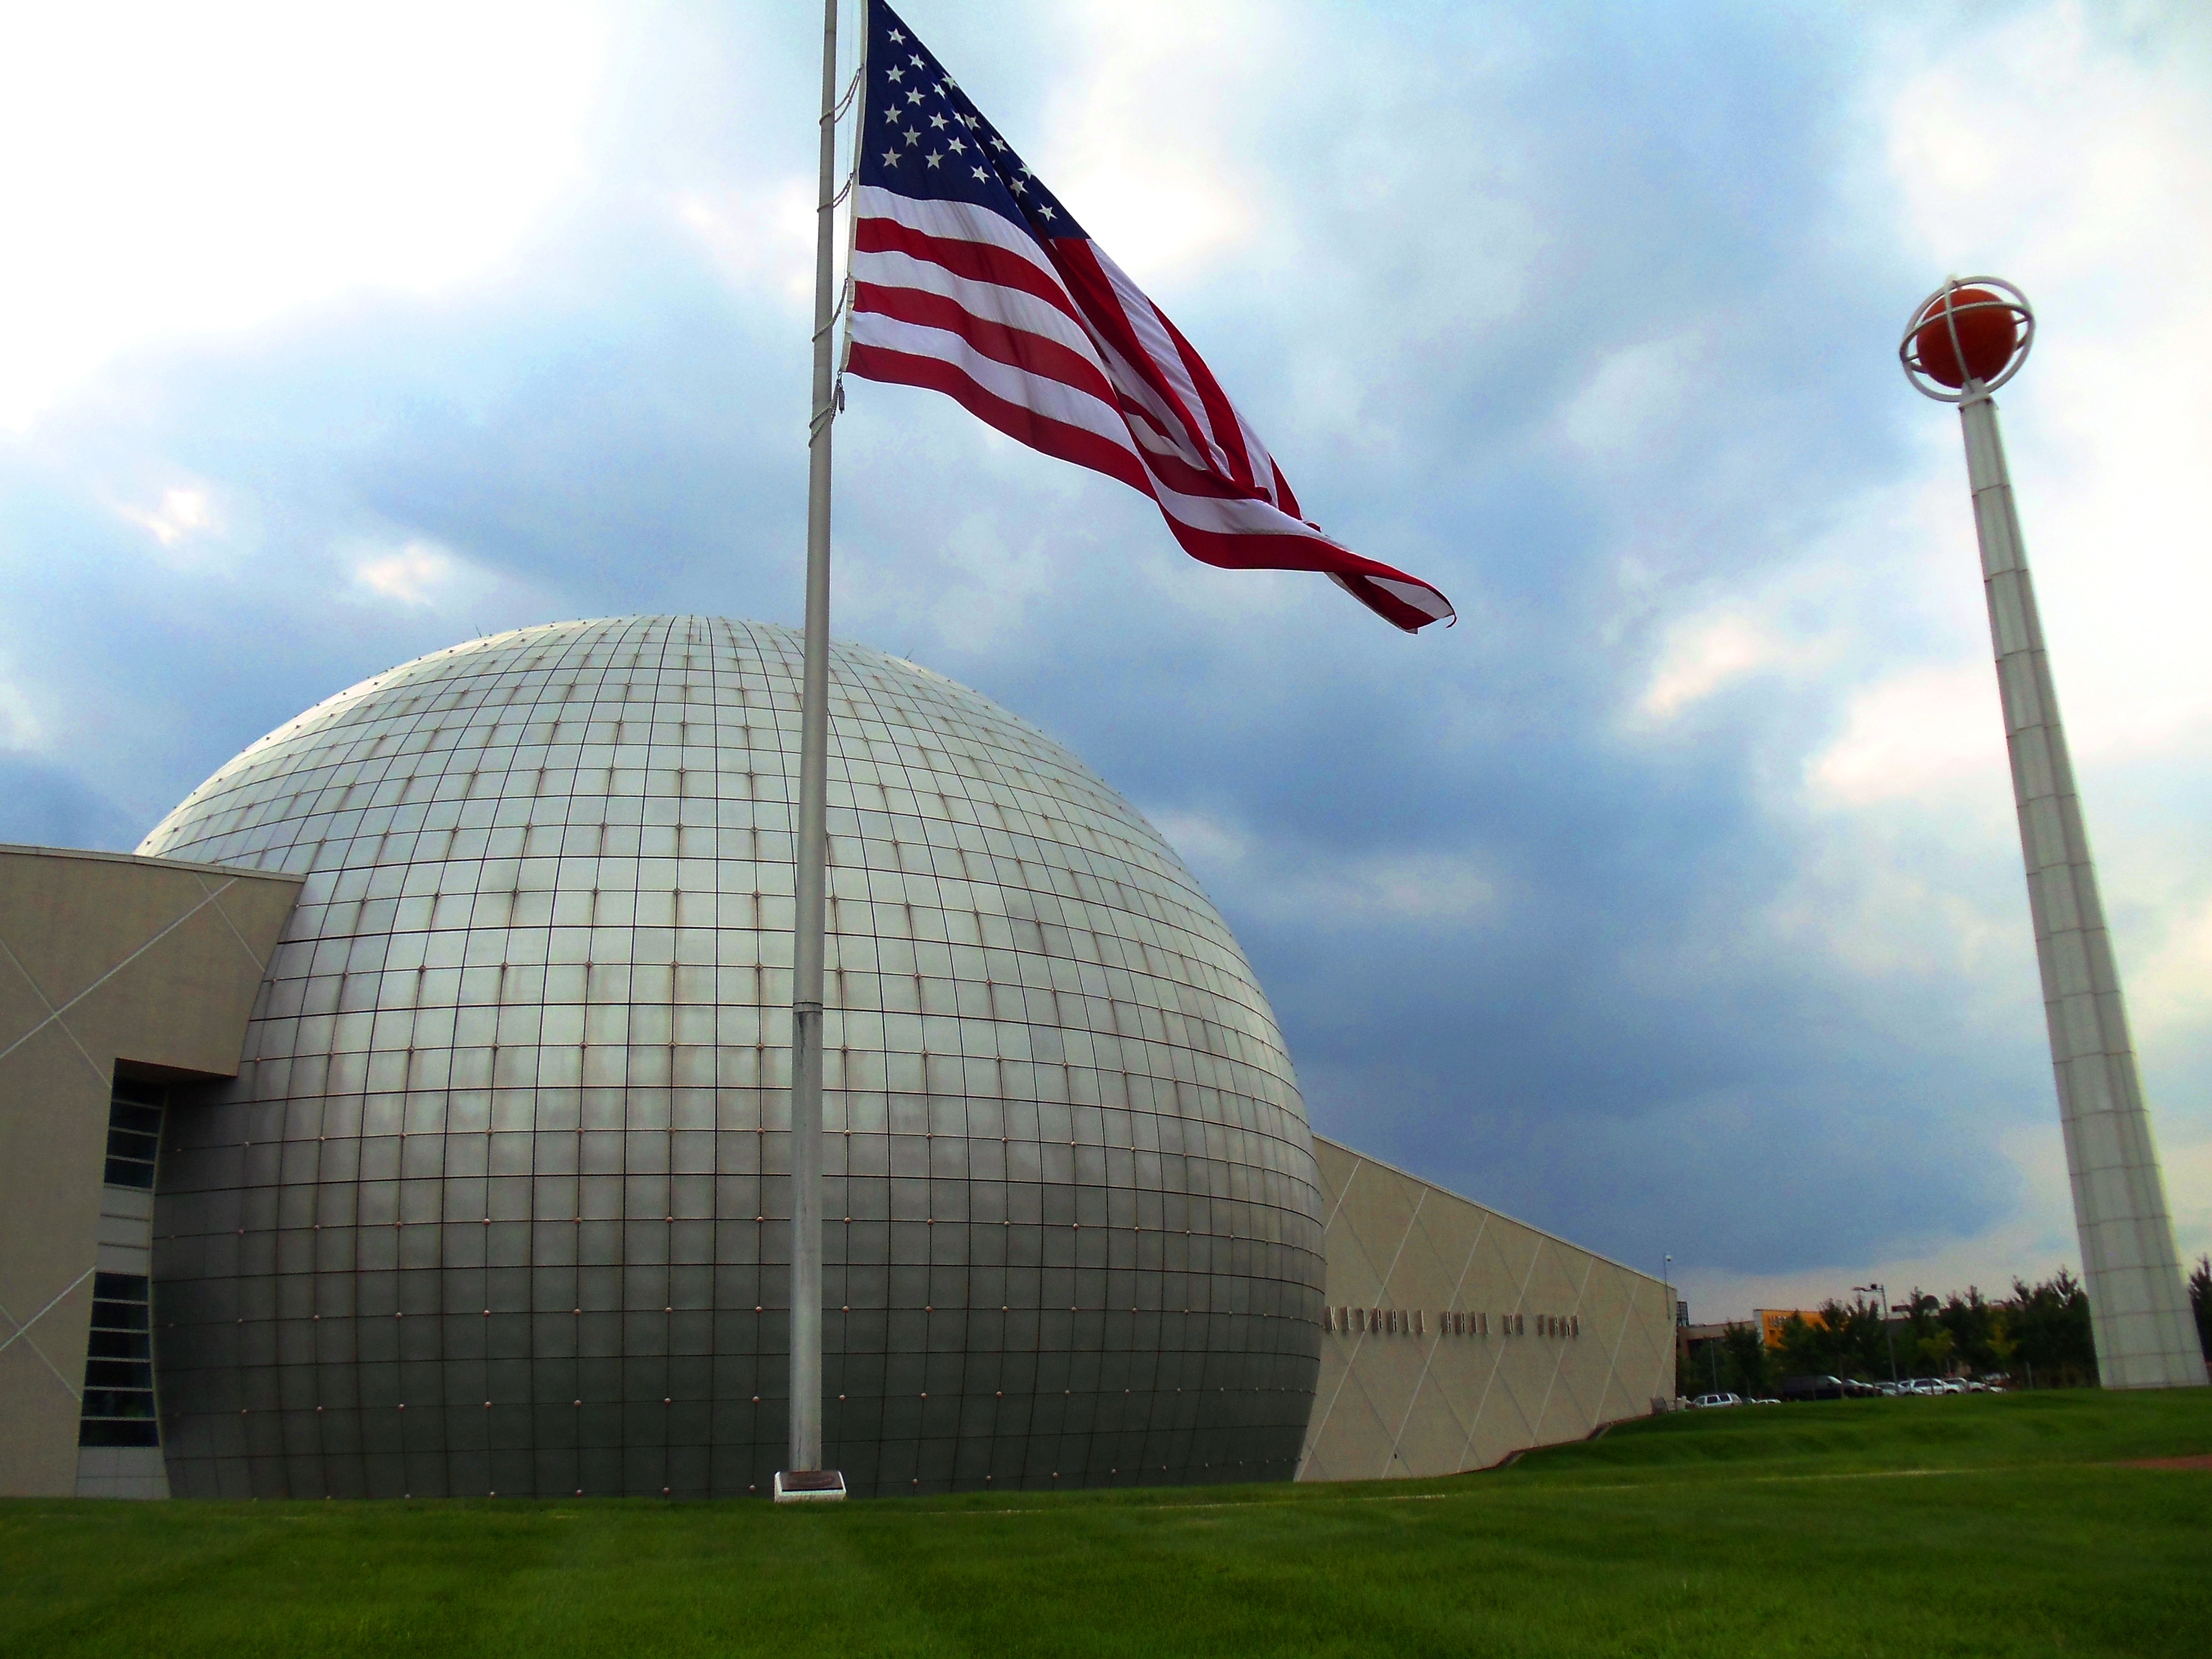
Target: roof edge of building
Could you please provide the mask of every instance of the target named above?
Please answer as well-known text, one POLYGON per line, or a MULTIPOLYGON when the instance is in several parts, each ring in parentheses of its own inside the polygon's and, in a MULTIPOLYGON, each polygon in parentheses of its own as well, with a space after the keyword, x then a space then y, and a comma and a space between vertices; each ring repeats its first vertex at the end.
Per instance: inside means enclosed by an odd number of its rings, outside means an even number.
POLYGON ((270 880, 301 886, 305 884, 305 876, 250 866, 191 861, 96 849, 62 848, 33 844, 0 843, 0 855, 16 855, 118 863, 178 870, 198 873, 211 873, 270 880))
POLYGON ((1506 1212, 1488 1202, 1468 1196, 1430 1178, 1316 1132, 1313 1139, 1346 1154, 1446 1194, 1540 1236, 1559 1245, 1572 1249, 1620 1269, 1664 1285, 1668 1281, 1506 1212))

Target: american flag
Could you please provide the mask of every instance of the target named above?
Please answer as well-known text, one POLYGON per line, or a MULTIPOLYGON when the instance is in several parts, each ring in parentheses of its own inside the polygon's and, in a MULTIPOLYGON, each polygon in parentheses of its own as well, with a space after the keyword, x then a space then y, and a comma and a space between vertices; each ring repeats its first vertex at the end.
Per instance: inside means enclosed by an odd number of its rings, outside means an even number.
POLYGON ((1182 334, 1086 234, 887 4, 868 0, 847 374, 945 392, 996 429, 1036 449, 1115 477, 1155 499, 1177 541, 1192 557, 1217 567, 1322 571, 1390 623, 1409 632, 1456 614, 1431 584, 1346 550, 1304 519, 1280 469, 1182 334))

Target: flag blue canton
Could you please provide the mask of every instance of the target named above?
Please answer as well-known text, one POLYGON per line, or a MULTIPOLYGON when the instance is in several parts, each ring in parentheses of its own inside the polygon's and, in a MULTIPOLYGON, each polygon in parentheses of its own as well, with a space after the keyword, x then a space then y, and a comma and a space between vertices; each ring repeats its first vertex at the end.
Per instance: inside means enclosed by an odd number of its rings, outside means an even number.
POLYGON ((1057 198, 1037 178, 894 12, 878 1, 866 9, 872 25, 861 96, 866 100, 860 126, 860 181, 915 199, 967 202, 990 209, 1041 240, 1085 234, 1057 198))

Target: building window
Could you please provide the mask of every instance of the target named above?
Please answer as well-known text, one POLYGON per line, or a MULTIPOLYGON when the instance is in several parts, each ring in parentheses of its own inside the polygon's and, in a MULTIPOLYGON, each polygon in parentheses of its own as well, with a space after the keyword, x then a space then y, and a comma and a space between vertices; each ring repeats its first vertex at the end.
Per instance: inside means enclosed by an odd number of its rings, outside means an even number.
POLYGON ((153 1187, 167 1089, 161 1085, 118 1076, 112 1082, 104 1179, 108 1185, 150 1190, 153 1187))
POLYGON ((150 1336, 149 1280, 143 1276, 96 1273, 79 1443, 82 1446, 158 1446, 159 1436, 155 1413, 150 1336))

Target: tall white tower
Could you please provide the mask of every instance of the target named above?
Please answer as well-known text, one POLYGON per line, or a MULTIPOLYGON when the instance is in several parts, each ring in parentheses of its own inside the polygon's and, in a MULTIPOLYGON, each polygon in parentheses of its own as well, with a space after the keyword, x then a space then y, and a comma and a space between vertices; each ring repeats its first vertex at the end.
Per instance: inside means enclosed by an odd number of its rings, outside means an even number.
POLYGON ((2208 1376, 2181 1271, 2165 1191, 2047 657, 1991 395, 2017 373, 2033 343, 2034 315, 2020 289, 1996 277, 1952 278, 1914 310, 1899 352, 1909 380, 1923 394, 1960 408, 2069 1175, 2101 1379, 2110 1388, 2204 1386, 2208 1376))

